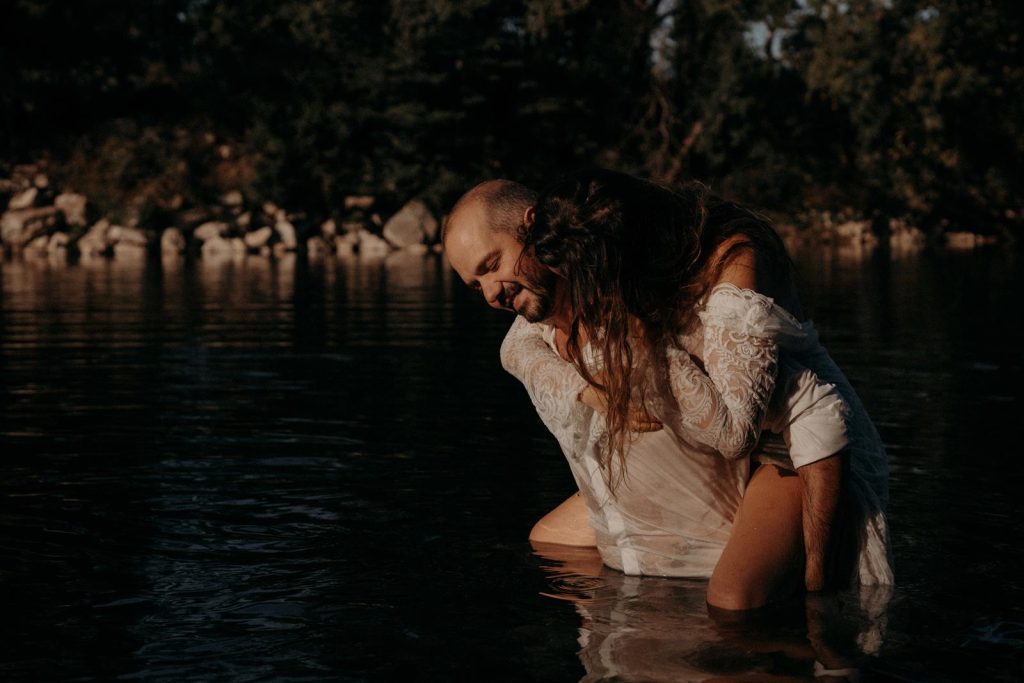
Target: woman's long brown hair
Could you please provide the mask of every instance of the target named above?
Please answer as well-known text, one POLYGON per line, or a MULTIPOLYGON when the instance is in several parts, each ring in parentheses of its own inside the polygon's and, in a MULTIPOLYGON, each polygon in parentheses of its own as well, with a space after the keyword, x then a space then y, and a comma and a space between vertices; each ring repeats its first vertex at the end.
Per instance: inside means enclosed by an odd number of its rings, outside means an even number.
MULTIPOLYGON (((749 210, 711 195, 705 186, 695 181, 674 189, 628 175, 601 169, 586 169, 568 176, 545 190, 538 199, 534 224, 523 235, 526 246, 541 263, 559 272, 565 279, 573 315, 568 341, 568 351, 582 377, 606 394, 609 447, 625 467, 630 408, 645 403, 644 363, 694 325, 698 306, 730 260, 742 249, 754 249, 760 274, 781 284, 791 277, 791 264, 782 241, 766 219, 749 210), (600 355, 604 370, 596 375, 581 353, 581 331, 586 331, 592 350, 600 355), (742 234, 719 258, 710 258, 727 239, 742 234)), ((604 464, 611 470, 611 459, 604 464)))

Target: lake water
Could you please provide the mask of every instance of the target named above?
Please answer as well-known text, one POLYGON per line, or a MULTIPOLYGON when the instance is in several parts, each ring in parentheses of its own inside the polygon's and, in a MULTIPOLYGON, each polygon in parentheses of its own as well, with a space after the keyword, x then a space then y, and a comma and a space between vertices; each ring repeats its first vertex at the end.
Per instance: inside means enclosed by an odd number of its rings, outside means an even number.
POLYGON ((488 309, 452 275, 441 257, 398 255, 382 261, 247 258, 215 262, 91 261, 70 265, 25 257, 0 263, 0 583, 4 612, 0 679, 287 680, 661 681, 761 675, 758 680, 811 680, 822 647, 858 653, 864 681, 1016 681, 1024 678, 1024 540, 1019 503, 1024 477, 1019 431, 1024 421, 1024 279, 1018 258, 996 248, 967 252, 907 253, 804 250, 798 253, 804 302, 830 351, 858 389, 892 454, 891 515, 899 584, 892 595, 858 594, 806 605, 799 600, 738 624, 708 618, 701 581, 625 578, 582 557, 539 558, 525 540, 532 522, 575 490, 567 467, 520 386, 499 367, 498 346, 511 318, 488 309))

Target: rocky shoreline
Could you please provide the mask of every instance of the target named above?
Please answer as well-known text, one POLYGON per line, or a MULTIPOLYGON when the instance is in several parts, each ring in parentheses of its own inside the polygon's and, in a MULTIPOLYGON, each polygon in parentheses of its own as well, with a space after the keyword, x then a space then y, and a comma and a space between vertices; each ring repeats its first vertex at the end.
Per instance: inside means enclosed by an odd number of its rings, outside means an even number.
POLYGON ((0 218, 0 243, 5 254, 65 256, 70 262, 82 258, 151 255, 191 255, 208 258, 226 255, 249 255, 280 256, 292 252, 380 257, 397 250, 423 254, 440 250, 440 223, 423 202, 414 198, 385 221, 375 210, 376 199, 366 194, 344 198, 344 220, 311 221, 303 212, 290 212, 272 202, 248 202, 240 190, 224 192, 215 206, 165 211, 162 229, 142 228, 135 219, 120 224, 98 214, 86 196, 72 191, 56 191, 46 173, 37 173, 0 181, 0 200, 7 198, 6 209, 0 218))
MULTIPOLYGON (((5 212, 0 217, 0 243, 6 256, 44 254, 73 262, 81 258, 191 255, 206 258, 247 255, 280 256, 293 251, 314 256, 329 254, 375 258, 400 250, 411 253, 441 252, 439 221, 421 200, 413 199, 385 220, 375 210, 376 198, 369 195, 346 196, 341 212, 345 219, 313 222, 303 212, 290 212, 269 201, 250 203, 239 189, 222 193, 216 205, 205 208, 170 209, 164 212, 162 229, 142 228, 135 219, 123 225, 98 214, 85 194, 56 190, 45 172, 24 173, 0 181, 0 202, 7 199, 5 212)), ((939 242, 950 248, 967 249, 998 242, 997 238, 968 232, 949 232, 936 238, 894 219, 879 227, 869 221, 823 213, 804 218, 805 229, 783 219, 775 223, 786 242, 843 245, 869 249, 885 241, 891 249, 903 250, 920 248, 930 242, 939 242)))

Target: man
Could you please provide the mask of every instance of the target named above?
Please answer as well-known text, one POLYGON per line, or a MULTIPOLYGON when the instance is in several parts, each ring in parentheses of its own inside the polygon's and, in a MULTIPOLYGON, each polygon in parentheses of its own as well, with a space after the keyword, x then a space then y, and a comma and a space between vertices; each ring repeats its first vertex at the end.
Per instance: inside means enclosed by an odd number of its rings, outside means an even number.
MULTIPOLYGON (((809 521, 833 514, 839 501, 841 457, 834 457, 801 468, 800 478, 767 472, 766 466, 748 489, 731 541, 710 580, 708 599, 712 605, 729 609, 745 609, 759 606, 779 595, 793 576, 797 552, 805 583, 810 590, 823 588, 825 549, 829 541, 827 532, 808 535, 809 521), (808 561, 803 563, 803 545, 808 548, 808 561)), ((491 307, 512 311, 531 323, 543 323, 556 331, 553 339, 562 356, 569 319, 558 277, 523 252, 521 238, 532 224, 535 193, 515 182, 500 180, 479 184, 458 201, 446 222, 443 237, 449 261, 467 285, 480 292, 491 307)), ((586 512, 578 496, 569 499, 541 521, 530 536, 533 540, 592 545, 594 535, 584 532, 586 512)), ((558 400, 564 403, 582 402, 600 410, 600 395, 579 379, 563 381, 578 391, 560 394, 558 400)), ((540 404, 553 402, 537 398, 538 387, 526 385, 546 425, 558 436, 566 420, 574 419, 571 408, 546 416, 540 404)), ((752 265, 723 271, 723 275, 739 287, 754 288, 744 267, 753 270, 752 265)), ((572 447, 561 437, 561 443, 568 456, 572 447)), ((654 429, 659 425, 647 423, 642 429, 654 429)), ((522 327, 517 321, 510 335, 522 327)))

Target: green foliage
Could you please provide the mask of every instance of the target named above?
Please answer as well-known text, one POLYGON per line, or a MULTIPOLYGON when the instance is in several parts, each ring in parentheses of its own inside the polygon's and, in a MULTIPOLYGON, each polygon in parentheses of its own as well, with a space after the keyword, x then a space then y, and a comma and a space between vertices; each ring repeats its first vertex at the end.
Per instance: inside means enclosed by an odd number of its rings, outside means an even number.
POLYGON ((6 164, 41 156, 63 160, 62 175, 106 209, 132 212, 208 202, 226 189, 239 189, 252 199, 270 199, 318 217, 338 213, 348 194, 374 194, 384 212, 417 195, 442 210, 466 187, 488 177, 507 176, 537 185, 574 166, 597 162, 675 182, 696 176, 738 199, 789 212, 812 208, 911 218, 926 227, 1018 231, 1021 219, 1024 104, 1020 5, 1006 0, 954 0, 936 5, 916 0, 607 0, 394 0, 385 3, 350 0, 153 0, 143 4, 114 0, 72 4, 45 0, 12 0, 0 36, 0 157, 6 164))

